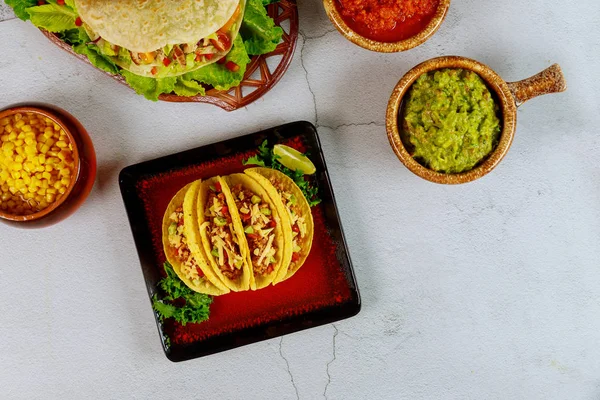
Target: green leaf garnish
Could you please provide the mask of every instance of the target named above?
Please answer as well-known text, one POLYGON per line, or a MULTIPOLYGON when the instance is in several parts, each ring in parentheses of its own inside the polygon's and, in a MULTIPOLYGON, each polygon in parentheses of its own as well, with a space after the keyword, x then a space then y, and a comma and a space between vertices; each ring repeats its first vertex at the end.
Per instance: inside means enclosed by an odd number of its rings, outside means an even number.
POLYGON ((278 156, 274 155, 272 147, 268 147, 268 141, 264 140, 258 148, 258 154, 250 157, 243 161, 243 165, 256 165, 275 169, 283 173, 291 178, 301 190, 308 202, 310 207, 314 207, 323 201, 318 196, 318 188, 306 178, 302 171, 293 171, 277 161, 278 156))
POLYGON ((167 276, 159 281, 158 286, 161 290, 162 297, 155 293, 152 298, 153 308, 157 313, 161 321, 167 318, 173 318, 182 325, 184 326, 188 323, 198 323, 208 320, 210 312, 210 306, 213 300, 211 296, 193 291, 180 280, 168 262, 165 262, 164 267, 167 276), (179 299, 184 300, 184 305, 176 305, 172 302, 179 299))

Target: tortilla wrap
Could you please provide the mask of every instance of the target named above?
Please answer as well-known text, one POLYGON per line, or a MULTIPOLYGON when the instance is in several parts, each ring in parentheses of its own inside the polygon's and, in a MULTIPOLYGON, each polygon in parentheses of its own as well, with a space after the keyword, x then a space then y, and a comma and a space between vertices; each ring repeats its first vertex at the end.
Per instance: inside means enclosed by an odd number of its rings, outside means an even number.
POLYGON ((187 185, 178 192, 170 202, 165 212, 163 219, 162 235, 163 247, 167 260, 172 266, 178 277, 189 287, 194 291, 216 296, 228 293, 229 289, 219 280, 210 267, 200 247, 196 213, 196 198, 201 181, 197 181, 187 185), (183 225, 178 224, 180 215, 183 219, 183 225))
POLYGON ((272 284, 276 284, 293 276, 303 265, 310 252, 314 234, 314 224, 311 209, 301 190, 291 178, 279 171, 269 168, 250 168, 243 171, 254 179, 264 188, 275 203, 286 211, 281 218, 284 232, 286 247, 284 253, 284 260, 289 256, 290 261, 282 268, 272 284), (300 228, 295 230, 294 226, 300 228))
POLYGON ((176 76, 193 71, 217 61, 228 53, 232 47, 215 52, 210 59, 203 57, 199 59, 188 58, 185 65, 163 64, 164 58, 152 56, 150 61, 140 63, 132 62, 133 56, 130 52, 137 54, 155 54, 170 46, 189 44, 193 45, 214 35, 227 24, 227 33, 232 43, 239 31, 243 18, 245 6, 245 0, 91 0, 75 0, 75 5, 90 39, 95 42, 100 39, 96 44, 100 52, 112 60, 116 65, 137 75, 154 78, 176 76), (231 17, 235 17, 235 23, 229 24, 231 17), (111 50, 118 47, 115 54, 111 50), (125 56, 119 51, 125 50, 125 56))

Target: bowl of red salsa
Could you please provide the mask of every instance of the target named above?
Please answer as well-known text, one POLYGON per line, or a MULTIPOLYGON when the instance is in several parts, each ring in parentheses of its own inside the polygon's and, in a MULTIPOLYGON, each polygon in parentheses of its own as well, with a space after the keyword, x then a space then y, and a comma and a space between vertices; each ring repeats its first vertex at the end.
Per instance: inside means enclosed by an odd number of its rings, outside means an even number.
POLYGON ((446 16, 451 0, 323 0, 325 9, 334 26, 350 41, 362 47, 373 51, 384 52, 398 52, 408 50, 423 43, 436 32, 446 16))

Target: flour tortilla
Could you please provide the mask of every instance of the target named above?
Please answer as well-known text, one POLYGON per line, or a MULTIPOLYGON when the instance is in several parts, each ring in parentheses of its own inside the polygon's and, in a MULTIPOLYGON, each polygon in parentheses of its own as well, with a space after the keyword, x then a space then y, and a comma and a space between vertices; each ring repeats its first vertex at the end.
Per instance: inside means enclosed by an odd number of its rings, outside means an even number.
POLYGON ((188 43, 193 43, 215 32, 229 20, 240 2, 239 0, 75 0, 75 4, 80 17, 93 31, 109 42, 134 52, 151 52, 168 45, 188 43))

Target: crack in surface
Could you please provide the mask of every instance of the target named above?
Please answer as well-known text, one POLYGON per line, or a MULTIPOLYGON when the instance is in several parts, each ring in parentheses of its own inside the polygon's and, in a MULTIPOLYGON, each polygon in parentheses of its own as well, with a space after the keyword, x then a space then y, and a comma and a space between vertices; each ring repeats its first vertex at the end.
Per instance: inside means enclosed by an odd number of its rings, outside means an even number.
POLYGON ((340 128, 347 127, 358 127, 371 126, 382 127, 386 127, 386 125, 373 121, 372 122, 360 123, 349 123, 339 124, 334 126, 324 125, 322 124, 318 126, 332 130, 336 130, 340 128))
POLYGON ((327 363, 326 367, 326 371, 328 379, 327 383, 324 390, 323 395, 325 399, 328 399, 327 394, 327 389, 331 382, 331 376, 329 370, 330 365, 336 360, 336 338, 339 332, 337 327, 333 323, 332 326, 333 327, 335 331, 334 332, 332 342, 333 340, 333 352, 332 350, 333 358, 327 363))
POLYGON ((304 62, 304 52, 307 39, 304 33, 299 32, 299 34, 303 39, 300 55, 300 59, 301 65, 305 73, 305 78, 307 83, 308 89, 311 94, 313 99, 315 119, 315 126, 317 127, 319 126, 318 121, 318 114, 316 100, 316 96, 312 88, 309 78, 309 74, 304 62))
POLYGON ((291 372, 289 363, 287 359, 283 354, 282 349, 283 339, 283 335, 280 340, 279 348, 279 352, 280 356, 285 362, 287 367, 287 371, 296 394, 296 398, 299 400, 300 399, 298 389, 295 383, 293 376, 291 372))
POLYGON ((303 36, 303 38, 306 40, 312 40, 321 38, 331 33, 336 32, 336 29, 334 28, 329 30, 328 30, 321 34, 312 36, 306 35, 302 30, 298 32, 303 36))
MULTIPOLYGON (((351 127, 370 126, 385 127, 385 125, 374 121, 362 123, 348 123, 340 124, 333 126, 321 124, 319 122, 319 115, 317 105, 316 95, 311 85, 309 77, 309 73, 305 64, 304 57, 304 52, 306 45, 307 40, 320 38, 326 34, 318 36, 310 37, 306 36, 303 32, 299 32, 299 34, 303 39, 303 40, 300 52, 300 60, 301 66, 304 71, 308 89, 311 94, 313 100, 315 124, 316 128, 322 127, 327 128, 332 130, 336 130, 343 127, 351 127)), ((335 30, 326 33, 334 32, 335 30)))

